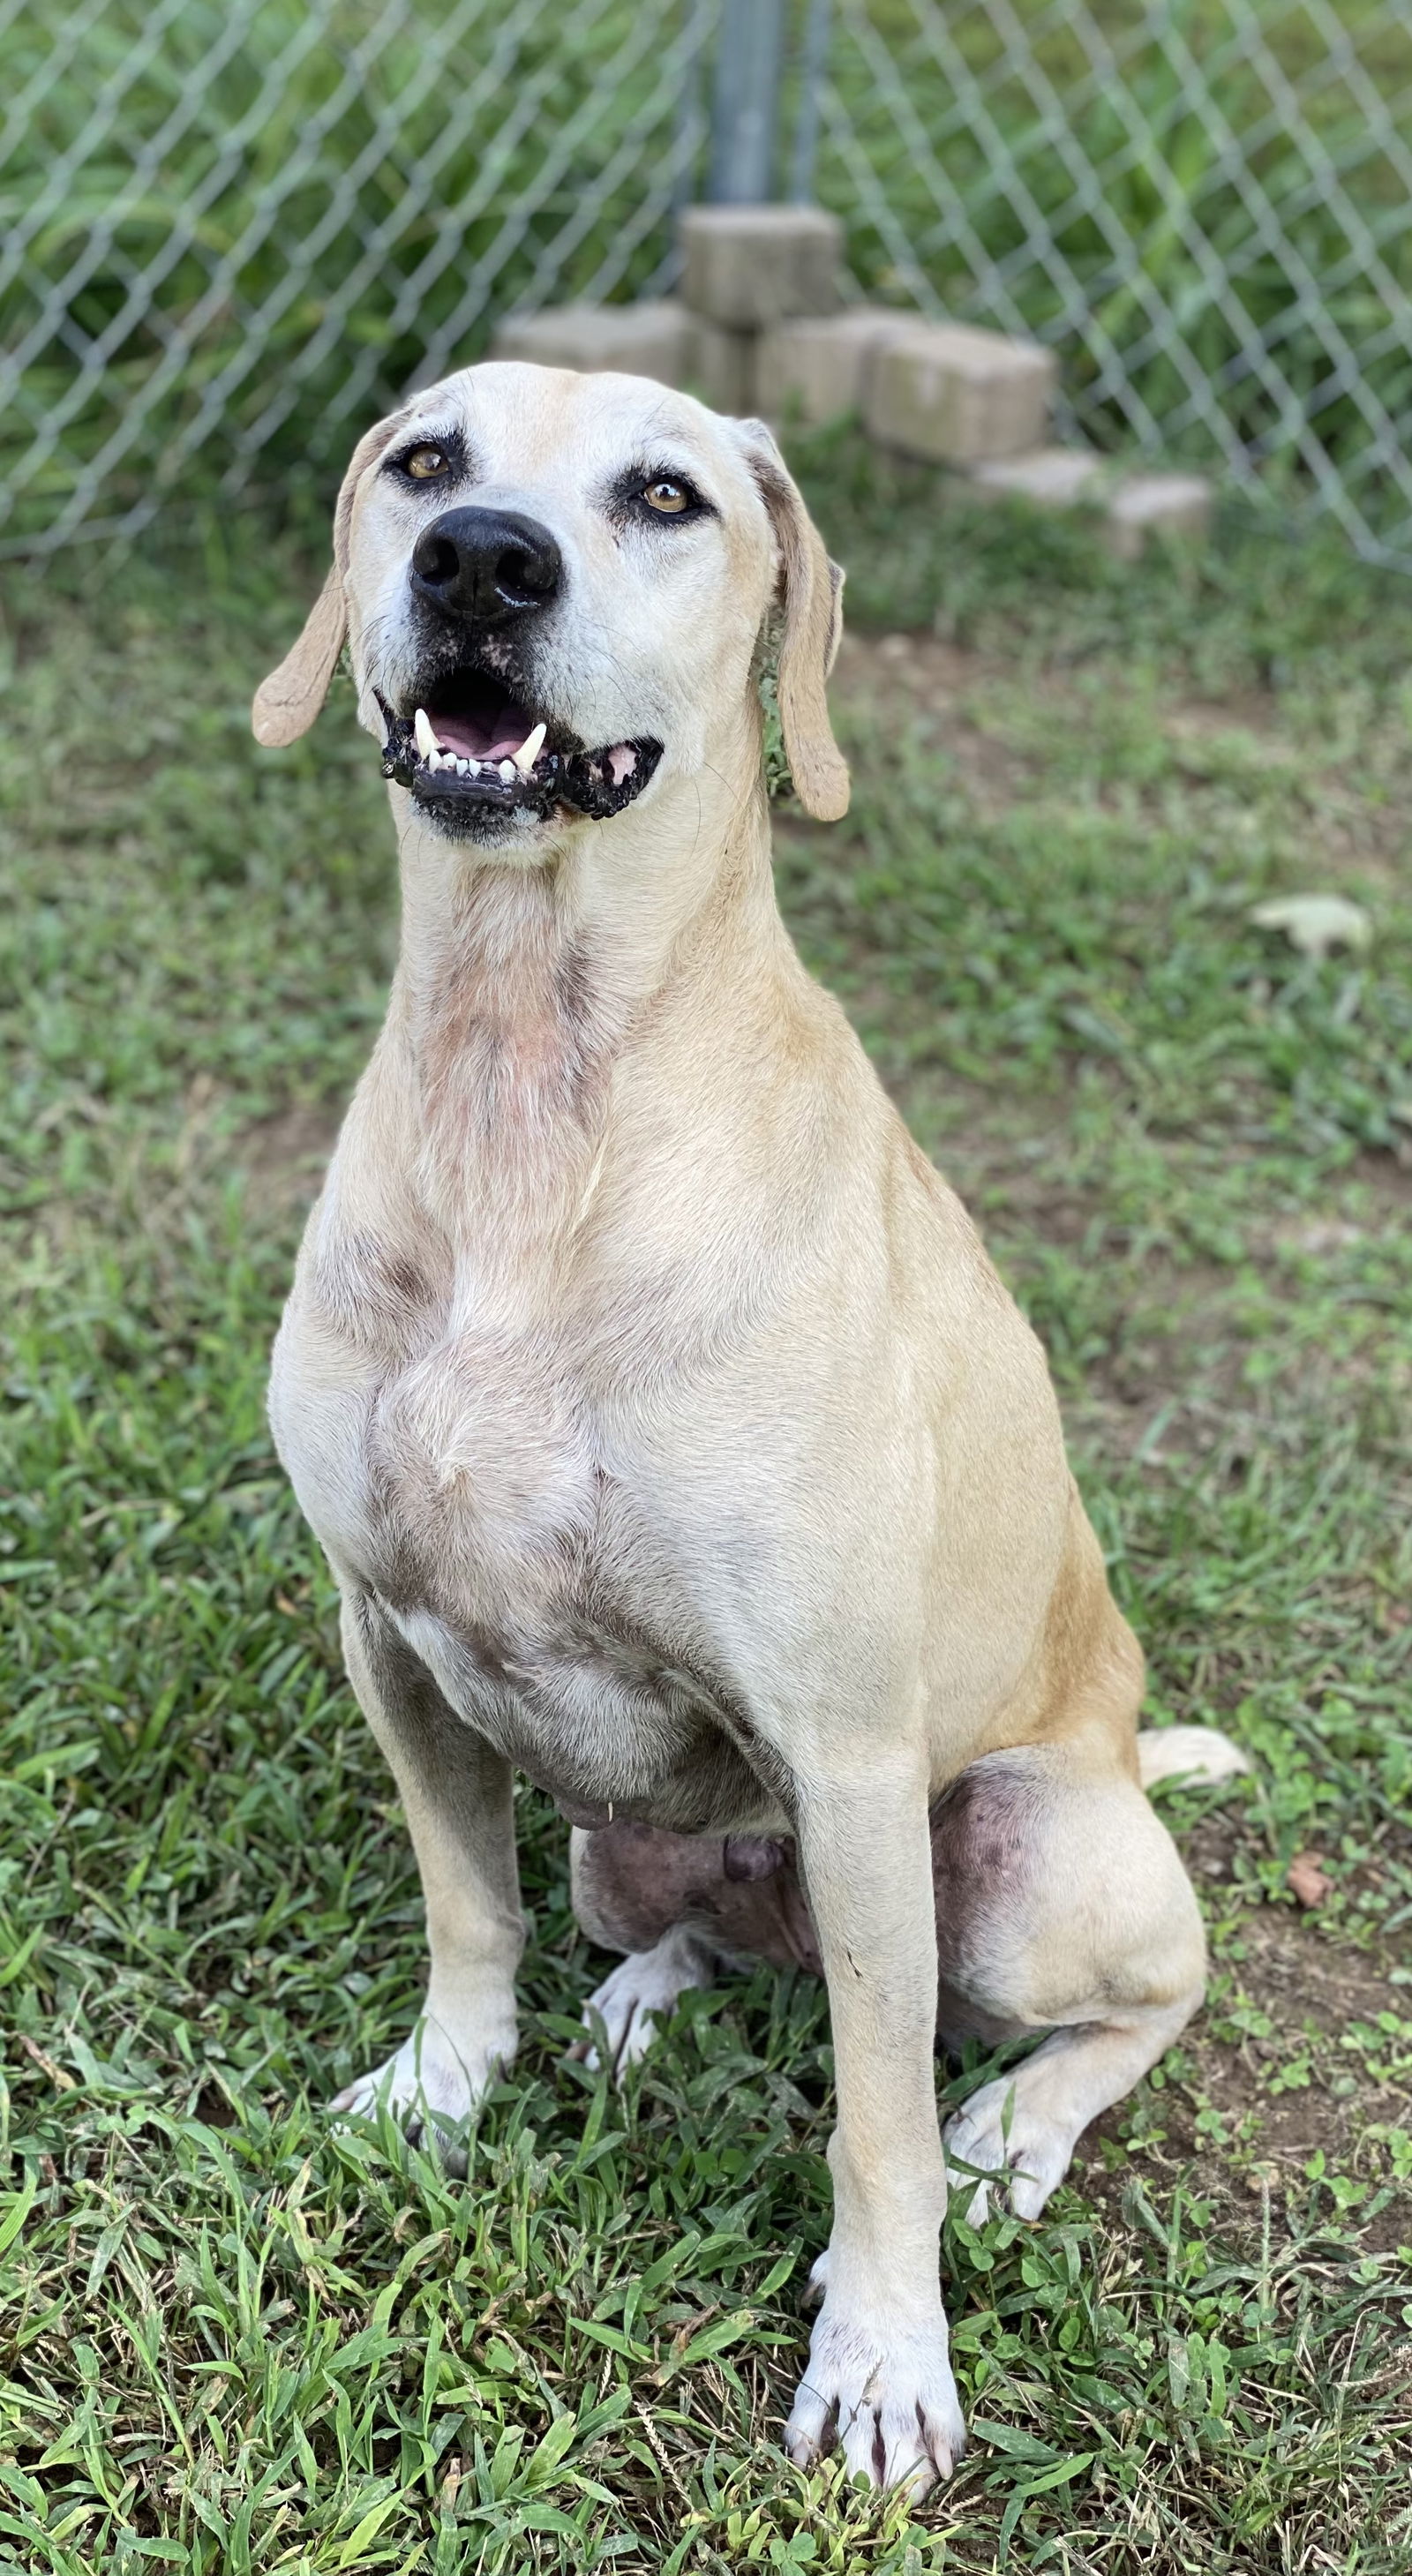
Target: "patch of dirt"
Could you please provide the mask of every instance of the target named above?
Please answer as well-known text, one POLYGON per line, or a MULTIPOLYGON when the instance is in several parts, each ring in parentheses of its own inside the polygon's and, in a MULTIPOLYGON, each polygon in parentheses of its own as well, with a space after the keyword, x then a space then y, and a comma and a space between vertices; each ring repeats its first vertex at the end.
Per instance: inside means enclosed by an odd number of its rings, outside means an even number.
MULTIPOLYGON (((1405 2087, 1374 2083, 1355 2052, 1339 2052, 1340 2038, 1356 2023, 1375 2023, 1380 2012, 1408 2018, 1409 1993, 1389 1980, 1391 1962, 1331 1940, 1311 1914, 1268 1904, 1252 1906, 1239 1921, 1239 1956, 1229 1947, 1215 1966, 1233 1971, 1243 1997, 1271 2022, 1272 2036, 1231 2041, 1215 2035, 1221 2007, 1207 2005, 1178 2043, 1192 2070, 1184 2084, 1169 2083, 1161 2096, 1163 2140, 1129 2148, 1136 2162, 1162 2169, 1196 2166, 1201 2190, 1227 2197, 1236 2210, 1267 2187, 1275 2196, 1309 2191, 1308 2164, 1321 2150, 1331 2169, 1375 2179, 1362 2138, 1370 2125, 1406 2125, 1410 2110, 1405 2087), (1203 2099, 1223 2115, 1234 2135, 1254 2119, 1254 2131, 1236 2162, 1196 2124, 1203 2099), (1307 2082, 1273 2092, 1270 2083, 1302 2056, 1312 2037, 1307 2082), (1356 2079, 1347 2093, 1330 2088, 1342 2075, 1356 2079)), ((1230 1811, 1217 1811, 1182 1836, 1182 1856, 1198 1888, 1229 1880, 1246 1827, 1230 1811)), ((1129 2114, 1120 2103, 1085 2134, 1074 2163, 1085 2193, 1117 2212, 1125 2174, 1107 2164, 1102 2142, 1123 2138, 1129 2114)), ((1370 2253, 1394 2250, 1412 2239, 1412 2193, 1400 2187, 1386 2206, 1365 2219, 1357 2207, 1342 2219, 1370 2253)))
MULTIPOLYGON (((1015 665, 999 657, 966 649, 924 632, 872 633, 845 629, 833 682, 842 698, 865 695, 872 704, 880 699, 949 717, 963 710, 965 697, 988 686, 1013 684, 1015 665)), ((1219 702, 1174 699, 1162 719, 1163 729, 1178 746, 1186 744, 1204 752, 1206 747, 1233 736, 1250 736, 1252 766, 1274 770, 1307 758, 1307 751, 1279 736, 1280 706, 1274 694, 1249 688, 1219 702)), ((1030 671, 1027 682, 1037 696, 1072 703, 1074 685, 1064 672, 1030 671)))
POLYGON ((313 1205, 339 1129, 341 1113, 326 1106, 299 1105, 247 1127, 235 1141, 232 1159, 247 1178, 246 1208, 251 1217, 281 1221, 313 1205))
POLYGON ((1032 782, 1031 764, 968 715, 965 700, 988 684, 1000 684, 1009 676, 1002 664, 925 634, 852 635, 845 631, 833 682, 840 701, 861 704, 895 722, 898 715, 922 720, 937 742, 955 762, 969 794, 984 813, 993 817, 1021 797, 1032 782))
MULTIPOLYGON (((1158 713, 1178 764, 1196 783, 1248 774, 1251 778, 1288 776, 1317 818, 1317 846, 1331 882, 1350 872, 1398 888, 1405 878, 1408 782, 1401 736, 1392 725, 1354 753, 1345 745, 1330 744, 1323 760, 1281 730, 1288 716, 1275 694, 1251 688, 1218 702, 1173 698, 1158 713)), ((900 716, 921 722, 954 761, 980 812, 991 818, 1027 791, 1034 773, 1023 751, 1003 741, 968 709, 990 689, 1013 689, 1016 667, 998 657, 964 649, 923 632, 879 634, 845 631, 835 675, 839 698, 867 703, 884 725, 900 716)), ((1057 721, 1081 721, 1082 711, 1070 673, 1026 666, 1025 687, 1035 705, 1052 707, 1057 721)))
POLYGON ((1174 709, 1164 728, 1178 743, 1185 741, 1197 746, 1239 733, 1255 736, 1260 744, 1258 764, 1275 768, 1300 758, 1299 749, 1273 732, 1279 710, 1272 694, 1249 688, 1219 702, 1187 701, 1174 709))

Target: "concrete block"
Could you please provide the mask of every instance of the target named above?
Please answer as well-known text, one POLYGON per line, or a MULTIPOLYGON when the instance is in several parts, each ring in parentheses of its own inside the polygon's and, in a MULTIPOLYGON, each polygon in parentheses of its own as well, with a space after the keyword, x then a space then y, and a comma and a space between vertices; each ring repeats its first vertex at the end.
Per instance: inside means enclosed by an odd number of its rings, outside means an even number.
POLYGON ((880 444, 929 461, 960 466, 1020 454, 1041 444, 1056 380, 1055 360, 1048 352, 1032 344, 969 325, 915 323, 884 341, 871 369, 865 404, 865 426, 880 444))
POLYGON ((843 231, 838 219, 818 207, 775 205, 716 205, 685 208, 679 225, 683 259, 682 298, 693 311, 732 330, 761 329, 790 316, 828 314, 838 307, 843 231))
POLYGON ((490 356, 588 372, 619 371, 677 386, 687 383, 692 357, 693 323, 684 306, 672 298, 617 305, 570 304, 527 315, 509 315, 495 328, 490 356))
POLYGON ((1211 484, 1199 475, 1155 474, 1131 477, 1116 489, 1108 506, 1106 535, 1109 546, 1124 561, 1138 558, 1154 530, 1169 535, 1201 537, 1208 534, 1214 497, 1211 484))
POLYGON ((914 326, 910 316, 888 307, 856 306, 825 318, 799 318, 779 323, 760 334, 755 401, 764 417, 777 423, 796 418, 814 425, 863 408, 869 374, 878 349, 889 335, 914 326))
POLYGON ((756 388, 758 333, 731 329, 698 315, 691 315, 686 372, 681 380, 685 387, 714 409, 730 416, 753 416, 757 406, 756 388))
POLYGON ((1043 509, 1066 509, 1083 500, 1100 498, 1108 468, 1105 459, 1089 451, 1045 447, 1017 456, 987 461, 971 468, 968 478, 978 497, 1018 496, 1043 509))

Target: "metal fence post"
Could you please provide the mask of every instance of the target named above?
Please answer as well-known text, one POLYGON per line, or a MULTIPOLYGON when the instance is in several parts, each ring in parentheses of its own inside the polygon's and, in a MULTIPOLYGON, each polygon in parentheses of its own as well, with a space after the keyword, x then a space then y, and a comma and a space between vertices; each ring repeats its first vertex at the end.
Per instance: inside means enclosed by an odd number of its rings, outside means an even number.
POLYGON ((715 203, 759 203, 770 199, 774 182, 784 29, 783 0, 724 0, 717 57, 709 196, 715 203))
POLYGON ((799 96, 793 144, 790 197, 797 205, 812 201, 821 113, 821 94, 826 75, 831 29, 831 0, 809 0, 803 43, 799 96))
POLYGON ((703 100, 703 71, 711 31, 719 0, 684 0, 683 30, 687 51, 680 95, 674 144, 677 167, 672 190, 672 205, 678 213, 695 198, 703 142, 710 133, 703 100))

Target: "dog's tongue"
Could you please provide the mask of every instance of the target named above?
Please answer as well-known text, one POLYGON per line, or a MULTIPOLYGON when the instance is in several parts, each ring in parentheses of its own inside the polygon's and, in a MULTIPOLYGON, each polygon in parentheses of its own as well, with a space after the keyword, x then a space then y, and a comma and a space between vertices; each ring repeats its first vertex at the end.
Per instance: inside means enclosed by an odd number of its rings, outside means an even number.
POLYGON ((433 717, 433 729, 441 746, 462 756, 482 760, 513 757, 532 729, 530 718, 521 711, 502 710, 492 723, 479 722, 465 715, 433 717))
POLYGON ((464 757, 487 761, 513 757, 534 728, 534 719, 528 710, 507 694, 495 706, 444 712, 433 710, 429 718, 440 746, 464 757))

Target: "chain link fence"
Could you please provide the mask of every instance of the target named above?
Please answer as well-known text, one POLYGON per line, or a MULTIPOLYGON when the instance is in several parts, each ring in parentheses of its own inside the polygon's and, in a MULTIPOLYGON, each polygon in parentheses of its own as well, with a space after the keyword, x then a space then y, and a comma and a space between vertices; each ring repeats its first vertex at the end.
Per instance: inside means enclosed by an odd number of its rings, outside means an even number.
POLYGON ((1035 335, 1059 353, 1067 433, 1216 470, 1287 505, 1321 504, 1367 554, 1412 568, 1412 0, 577 0, 77 0, 69 7, 0 0, 0 548, 11 555, 139 531, 197 481, 233 495, 327 483, 354 430, 416 380, 479 355, 504 310, 662 292, 673 279, 675 210, 699 193, 733 193, 726 116, 749 128, 753 190, 816 195, 844 218, 859 293, 1035 335))
POLYGON ((1067 431, 1204 467, 1290 505, 1313 500, 1331 511, 1363 553, 1412 568, 1412 4, 1394 0, 1165 0, 1154 6, 987 0, 837 0, 822 107, 818 194, 848 215, 853 266, 872 291, 1038 336, 1058 351, 1067 431))
POLYGON ((716 25, 715 0, 302 0, 86 0, 68 10, 0 2, 0 63, 10 104, 0 136, 4 245, 0 253, 0 540, 11 553, 142 529, 198 469, 227 492, 321 472, 349 443, 349 429, 388 408, 408 381, 477 355, 499 310, 573 295, 602 299, 660 290, 672 256, 672 207, 692 189, 706 134, 699 70, 716 25))

